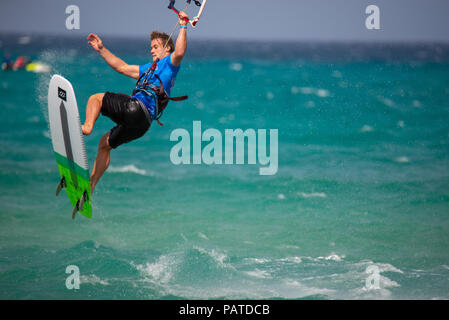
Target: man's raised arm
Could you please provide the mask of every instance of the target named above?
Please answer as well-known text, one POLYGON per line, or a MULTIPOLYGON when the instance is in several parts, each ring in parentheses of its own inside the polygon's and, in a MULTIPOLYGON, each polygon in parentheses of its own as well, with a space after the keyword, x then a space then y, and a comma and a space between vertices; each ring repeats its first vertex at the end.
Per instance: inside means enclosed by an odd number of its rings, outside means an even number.
POLYGON ((183 18, 187 18, 187 16, 184 12, 180 12, 179 17, 179 23, 182 27, 179 33, 177 38, 174 52, 172 53, 171 60, 172 64, 176 66, 179 66, 185 54, 187 47, 187 23, 185 19, 183 18))
POLYGON ((98 52, 108 64, 110 66, 116 71, 129 77, 136 79, 138 79, 139 75, 139 65, 129 65, 124 61, 113 54, 107 49, 103 45, 102 41, 97 35, 93 34, 89 34, 88 38, 88 42, 94 50, 98 52))

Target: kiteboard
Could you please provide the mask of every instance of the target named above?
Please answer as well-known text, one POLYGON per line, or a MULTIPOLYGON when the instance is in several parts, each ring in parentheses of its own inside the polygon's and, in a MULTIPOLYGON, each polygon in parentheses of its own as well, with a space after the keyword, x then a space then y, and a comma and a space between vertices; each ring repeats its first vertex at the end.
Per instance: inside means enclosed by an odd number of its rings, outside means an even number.
POLYGON ((32 62, 28 64, 27 64, 25 68, 25 70, 29 72, 40 73, 47 73, 51 71, 51 67, 43 63, 39 62, 32 62))
POLYGON ((56 197, 63 188, 73 206, 72 219, 74 219, 77 212, 88 218, 92 216, 90 179, 87 158, 78 109, 74 91, 70 81, 59 75, 53 75, 50 81, 48 95, 48 103, 49 123, 54 154, 56 158, 57 165, 60 175, 60 181, 56 189, 56 197))

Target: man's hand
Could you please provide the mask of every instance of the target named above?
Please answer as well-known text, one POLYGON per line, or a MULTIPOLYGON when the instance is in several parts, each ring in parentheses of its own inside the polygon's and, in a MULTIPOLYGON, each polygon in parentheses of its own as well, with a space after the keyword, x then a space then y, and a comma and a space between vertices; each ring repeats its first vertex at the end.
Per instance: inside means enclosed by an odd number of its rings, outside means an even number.
POLYGON ((95 50, 98 52, 100 52, 103 48, 103 44, 101 39, 95 34, 89 34, 87 40, 88 38, 88 42, 93 48, 95 50))
POLYGON ((179 24, 182 26, 186 26, 188 22, 188 17, 186 13, 182 11, 179 13, 178 20, 179 24))

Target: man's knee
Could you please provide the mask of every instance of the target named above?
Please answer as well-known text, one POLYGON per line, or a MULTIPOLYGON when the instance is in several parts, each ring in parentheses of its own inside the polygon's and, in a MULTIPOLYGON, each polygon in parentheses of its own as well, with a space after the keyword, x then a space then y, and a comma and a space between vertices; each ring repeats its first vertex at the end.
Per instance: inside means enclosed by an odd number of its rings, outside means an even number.
POLYGON ((108 131, 100 140, 99 145, 99 149, 107 150, 108 151, 112 149, 112 148, 109 144, 109 137, 110 133, 108 131))
POLYGON ((100 106, 102 105, 103 98, 105 94, 103 93, 96 93, 98 94, 91 95, 89 99, 90 100, 95 100, 99 102, 100 106))

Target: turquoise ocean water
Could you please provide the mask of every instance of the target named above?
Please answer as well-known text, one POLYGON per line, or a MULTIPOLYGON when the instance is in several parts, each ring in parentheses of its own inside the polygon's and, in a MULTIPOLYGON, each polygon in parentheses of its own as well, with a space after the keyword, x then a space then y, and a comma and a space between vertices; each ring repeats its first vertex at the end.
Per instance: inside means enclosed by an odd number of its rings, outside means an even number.
MULTIPOLYGON (((46 110, 48 83, 54 72, 72 81, 83 122, 86 101, 91 94, 107 91, 131 93, 134 81, 116 73, 82 39, 33 36, 26 41, 18 41, 18 35, 1 35, 1 53, 24 54, 52 66, 52 73, 38 74, 21 71, 0 73, 0 299, 413 299, 449 299, 449 47, 442 45, 280 44, 261 43, 191 42, 172 95, 190 95, 186 102, 171 102, 162 118, 163 128, 154 123, 145 137, 112 151, 111 165, 93 193, 93 219, 71 218, 72 207, 65 195, 54 196, 59 177, 49 135, 46 110), (170 150, 176 144, 168 139, 174 129, 183 128, 192 133, 192 121, 201 121, 202 129, 278 129, 278 173, 271 176, 259 176, 259 165, 174 165, 170 160, 170 150), (66 289, 66 268, 71 264, 80 268, 80 289, 66 289), (378 274, 367 273, 374 267, 378 274)), ((105 46, 130 64, 149 63, 148 44, 144 39, 126 40, 103 38, 105 46)), ((90 170, 93 166, 99 138, 114 125, 108 118, 100 117, 92 134, 85 138, 90 170)))

